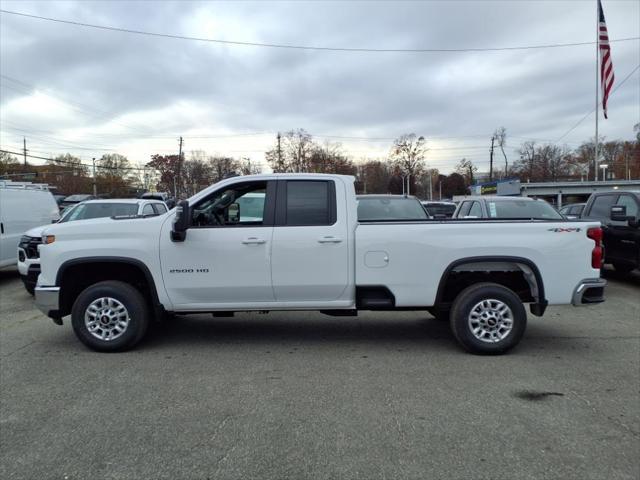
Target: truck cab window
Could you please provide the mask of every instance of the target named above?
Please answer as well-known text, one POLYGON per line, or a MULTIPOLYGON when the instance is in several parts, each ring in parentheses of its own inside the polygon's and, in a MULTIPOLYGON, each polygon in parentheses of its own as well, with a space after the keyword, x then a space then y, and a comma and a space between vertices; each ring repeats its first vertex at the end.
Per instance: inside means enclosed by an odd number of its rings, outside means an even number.
POLYGON ((587 216, 588 218, 603 219, 610 219, 610 208, 614 203, 616 196, 614 195, 602 195, 597 197, 596 197, 593 203, 587 216))
POLYGON ((151 204, 148 204, 144 206, 142 213, 142 215, 154 215, 156 214, 151 204))
POLYGON ((482 218, 482 210, 481 206, 479 202, 473 202, 472 206, 468 214, 468 216, 478 218, 482 218))
POLYGON ((167 211, 167 209, 165 205, 157 203, 153 203, 152 206, 156 214, 160 215, 166 213, 167 211))
POLYGON ((458 215, 457 214, 458 218, 463 218, 468 215, 472 205, 472 201, 466 201, 464 202, 463 202, 458 215))
POLYGON ((196 204, 192 210, 192 226, 197 227, 218 227, 251 226, 262 225, 264 218, 264 213, 267 182, 250 183, 235 185, 220 190, 196 204))

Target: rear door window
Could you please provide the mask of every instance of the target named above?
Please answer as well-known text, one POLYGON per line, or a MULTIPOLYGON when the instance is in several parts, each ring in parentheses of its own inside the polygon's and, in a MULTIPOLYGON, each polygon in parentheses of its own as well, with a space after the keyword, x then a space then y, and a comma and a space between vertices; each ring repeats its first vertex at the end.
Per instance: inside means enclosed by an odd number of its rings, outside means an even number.
POLYGON ((285 225, 292 226, 329 225, 333 224, 336 218, 335 205, 335 195, 332 182, 322 181, 286 181, 285 212, 285 225))

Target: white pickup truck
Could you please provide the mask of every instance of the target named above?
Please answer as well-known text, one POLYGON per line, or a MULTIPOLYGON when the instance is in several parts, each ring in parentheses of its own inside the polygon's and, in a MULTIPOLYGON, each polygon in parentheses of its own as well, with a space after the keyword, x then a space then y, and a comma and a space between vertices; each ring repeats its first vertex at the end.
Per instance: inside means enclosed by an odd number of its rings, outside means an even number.
POLYGON ((358 221, 353 176, 313 174, 277 174, 229 178, 207 188, 162 216, 151 217, 106 218, 52 225, 44 231, 40 252, 42 270, 35 291, 37 306, 58 324, 69 314, 77 337, 90 348, 104 352, 129 349, 142 339, 151 321, 166 314, 210 313, 227 317, 238 311, 315 310, 331 315, 356 315, 359 310, 429 310, 438 318, 449 318, 454 337, 471 353, 500 354, 517 345, 526 329, 527 315, 523 304, 530 304, 531 314, 541 316, 548 305, 602 303, 605 283, 600 277, 602 232, 598 221, 528 220, 379 220, 358 221))

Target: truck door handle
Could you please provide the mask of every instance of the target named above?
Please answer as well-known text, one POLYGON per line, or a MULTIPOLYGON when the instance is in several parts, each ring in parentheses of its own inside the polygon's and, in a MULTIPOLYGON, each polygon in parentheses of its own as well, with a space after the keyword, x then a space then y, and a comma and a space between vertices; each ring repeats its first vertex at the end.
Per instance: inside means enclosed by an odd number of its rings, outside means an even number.
POLYGON ((323 236, 318 239, 319 244, 320 243, 341 243, 342 239, 337 237, 331 236, 323 236))
POLYGON ((255 244, 262 244, 266 243, 266 240, 261 238, 255 237, 248 237, 242 241, 242 244, 248 245, 255 244))

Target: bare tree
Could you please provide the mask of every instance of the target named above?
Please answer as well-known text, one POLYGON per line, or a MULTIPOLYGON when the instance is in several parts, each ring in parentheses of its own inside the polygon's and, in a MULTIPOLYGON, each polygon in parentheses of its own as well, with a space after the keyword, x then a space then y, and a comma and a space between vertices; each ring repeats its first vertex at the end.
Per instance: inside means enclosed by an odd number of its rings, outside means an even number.
POLYGON ((262 169, 260 164, 254 162, 252 163, 251 159, 247 157, 242 157, 238 162, 238 173, 241 175, 253 175, 262 173, 262 169))
POLYGON ((425 168, 425 157, 428 150, 426 144, 426 139, 422 136, 417 137, 415 133, 404 134, 395 140, 391 152, 391 158, 395 164, 399 167, 400 171, 405 175, 418 176, 425 168))
POLYGON ((527 141, 522 144, 518 152, 520 156, 520 160, 514 164, 514 169, 520 172, 521 176, 525 175, 528 181, 535 181, 536 167, 536 145, 535 141, 527 141))
POLYGON ((231 157, 223 156, 207 156, 207 163, 210 170, 211 180, 213 184, 229 176, 238 174, 238 162, 231 157))
POLYGON ((505 161, 505 165, 504 176, 508 176, 508 160, 504 148, 506 144, 506 138, 507 136, 505 127, 500 127, 495 131, 494 136, 496 140, 498 145, 500 148, 503 155, 505 161))
POLYGON ((357 166, 357 181, 356 185, 358 193, 367 193, 371 194, 380 193, 389 193, 388 185, 392 174, 391 167, 388 162, 380 160, 368 160, 357 166))
POLYGON ((477 171, 477 167, 473 163, 472 161, 465 158, 462 158, 455 168, 455 172, 463 176, 465 179, 467 186, 472 185, 474 181, 474 176, 477 171))

